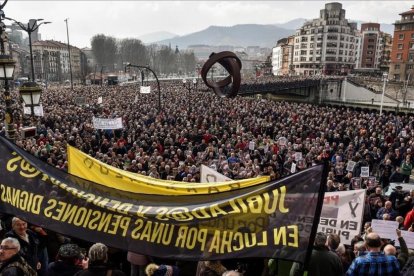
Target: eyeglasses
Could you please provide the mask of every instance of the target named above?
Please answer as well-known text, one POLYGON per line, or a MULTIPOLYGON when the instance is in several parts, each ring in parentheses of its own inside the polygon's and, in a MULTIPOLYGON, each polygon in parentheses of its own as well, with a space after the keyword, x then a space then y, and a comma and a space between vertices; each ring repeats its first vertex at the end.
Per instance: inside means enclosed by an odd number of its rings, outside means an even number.
POLYGON ((10 250, 17 249, 17 247, 9 247, 0 245, 0 250, 10 250))

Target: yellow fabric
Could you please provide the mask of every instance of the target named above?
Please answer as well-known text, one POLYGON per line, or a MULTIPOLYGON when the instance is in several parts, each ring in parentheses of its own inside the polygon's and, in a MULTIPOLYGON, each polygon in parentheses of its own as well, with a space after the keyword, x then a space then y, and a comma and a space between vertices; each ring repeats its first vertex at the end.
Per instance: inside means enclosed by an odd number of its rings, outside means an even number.
POLYGON ((125 171, 109 165, 91 157, 75 148, 68 145, 67 151, 68 155, 68 169, 70 174, 74 175, 87 180, 109 187, 124 191, 141 194, 176 195, 184 195, 207 194, 228 191, 252 186, 267 182, 271 179, 267 176, 235 181, 231 181, 212 183, 189 183, 174 181, 161 180, 125 171))

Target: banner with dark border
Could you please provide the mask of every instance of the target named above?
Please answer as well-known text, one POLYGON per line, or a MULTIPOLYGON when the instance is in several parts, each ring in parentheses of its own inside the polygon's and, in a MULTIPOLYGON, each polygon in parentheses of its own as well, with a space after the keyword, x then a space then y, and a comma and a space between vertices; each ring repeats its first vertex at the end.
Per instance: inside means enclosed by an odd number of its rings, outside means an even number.
POLYGON ((227 259, 253 257, 277 258, 303 262, 310 238, 308 234, 300 231, 296 222, 298 216, 317 218, 318 224, 317 203, 323 201, 319 192, 323 167, 316 166, 278 181, 271 181, 251 187, 206 195, 179 196, 139 194, 115 189, 87 181, 52 167, 20 149, 5 139, 0 137, 0 212, 13 214, 29 222, 62 234, 94 242, 103 242, 109 246, 156 257, 189 260, 227 259))

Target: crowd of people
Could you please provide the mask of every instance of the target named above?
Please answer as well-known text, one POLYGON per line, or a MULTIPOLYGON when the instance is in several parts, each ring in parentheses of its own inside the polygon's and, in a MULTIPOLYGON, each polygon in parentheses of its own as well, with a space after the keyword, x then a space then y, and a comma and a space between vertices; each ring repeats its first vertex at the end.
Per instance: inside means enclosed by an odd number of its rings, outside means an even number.
MULTIPOLYGON (((331 168, 327 182, 327 192, 367 188, 367 200, 364 222, 368 223, 373 219, 399 220, 402 229, 413 231, 414 215, 414 192, 406 194, 399 188, 387 199, 381 190, 393 182, 409 182, 414 160, 414 120, 413 116, 370 112, 341 107, 330 107, 305 103, 279 102, 263 99, 259 100, 247 97, 219 98, 212 92, 200 91, 187 91, 180 82, 166 82, 161 84, 161 110, 158 110, 157 93, 137 94, 137 87, 117 86, 76 86, 72 92, 69 88, 55 87, 44 90, 42 97, 44 117, 32 117, 23 115, 19 103, 14 104, 14 121, 16 129, 35 124, 37 136, 24 138, 19 131, 15 141, 18 146, 58 169, 67 170, 66 144, 71 145, 109 165, 128 171, 160 179, 190 182, 200 182, 200 165, 206 165, 233 179, 244 179, 264 175, 277 179, 305 169, 318 163, 328 161, 331 168), (122 118, 123 128, 112 130, 98 130, 93 127, 92 117, 107 118, 122 118), (369 167, 369 177, 361 177, 362 167, 369 167), (98 104, 98 97, 102 97, 102 103, 98 104)), ((38 244, 40 249, 36 254, 32 252, 25 256, 35 257, 39 260, 26 259, 27 264, 41 275, 75 275, 71 274, 53 274, 49 271, 52 261, 67 265, 63 247, 70 239, 34 226, 31 231, 26 225, 26 235, 5 235, 0 250, 0 257, 12 251, 21 252, 25 244, 38 244), (46 235, 49 241, 42 247, 42 240, 46 235), (29 242, 32 234, 38 242, 29 242), (52 235, 56 242, 50 242, 52 235)), ((108 268, 108 262, 125 272, 130 270, 118 265, 120 259, 108 259, 108 255, 115 256, 102 244, 82 246, 90 251, 80 253, 79 241, 70 240, 70 246, 76 248, 76 257, 70 260, 79 270, 76 275, 106 275, 85 273, 98 267, 108 268), (87 256, 90 262, 84 261, 87 256)), ((340 260, 341 272, 350 275, 362 275, 355 272, 360 264, 352 247, 341 245, 330 247, 324 245, 329 238, 321 234, 315 245, 315 250, 334 252, 340 260)), ((237 275, 238 266, 224 263, 202 262, 197 275, 237 275)), ((148 275, 179 275, 195 275, 184 273, 185 264, 169 263, 162 265, 153 265, 147 270, 148 275), (169 273, 157 274, 158 269, 169 273)), ((395 264, 395 259, 381 256, 384 245, 378 246, 376 233, 364 233, 370 242, 365 239, 365 251, 371 248, 386 261, 395 264)), ((276 269, 261 260, 256 260, 255 264, 249 263, 254 270, 243 275, 261 275, 258 271, 276 276, 276 269)), ((5 229, 17 233, 19 224, 26 223, 16 217, 5 229)), ((139 262, 140 269, 134 269, 134 273, 145 273, 142 269, 154 259, 148 259, 144 262, 139 262)), ((405 264, 399 262, 397 274, 362 274, 367 275, 399 275, 405 264)), ((355 243, 361 247, 362 234, 355 243)), ((0 135, 6 135, 3 124, 0 135)), ((116 276, 119 272, 114 268, 111 273, 116 276)), ((341 275, 316 273, 308 275, 341 275)), ((291 275, 298 272, 294 265, 291 275)), ((59 270, 59 264, 51 266, 59 270)), ((63 266, 64 272, 70 271, 63 266)), ((0 121, 4 121, 4 112, 0 121)))

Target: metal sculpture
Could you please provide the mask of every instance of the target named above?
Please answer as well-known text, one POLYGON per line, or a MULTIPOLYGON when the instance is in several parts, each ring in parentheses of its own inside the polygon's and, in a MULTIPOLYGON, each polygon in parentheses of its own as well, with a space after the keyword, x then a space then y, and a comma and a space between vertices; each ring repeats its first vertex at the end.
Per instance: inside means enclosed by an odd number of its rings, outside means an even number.
POLYGON ((211 88, 219 97, 224 97, 231 98, 237 96, 240 88, 241 78, 241 73, 240 73, 242 66, 240 59, 232 52, 228 51, 224 51, 219 53, 212 53, 201 69, 201 76, 203 80, 207 87, 211 88), (208 73, 212 67, 216 63, 218 63, 224 67, 229 74, 230 75, 223 79, 216 82, 213 80, 208 80, 207 77, 208 73), (229 89, 226 88, 229 86, 229 89))

